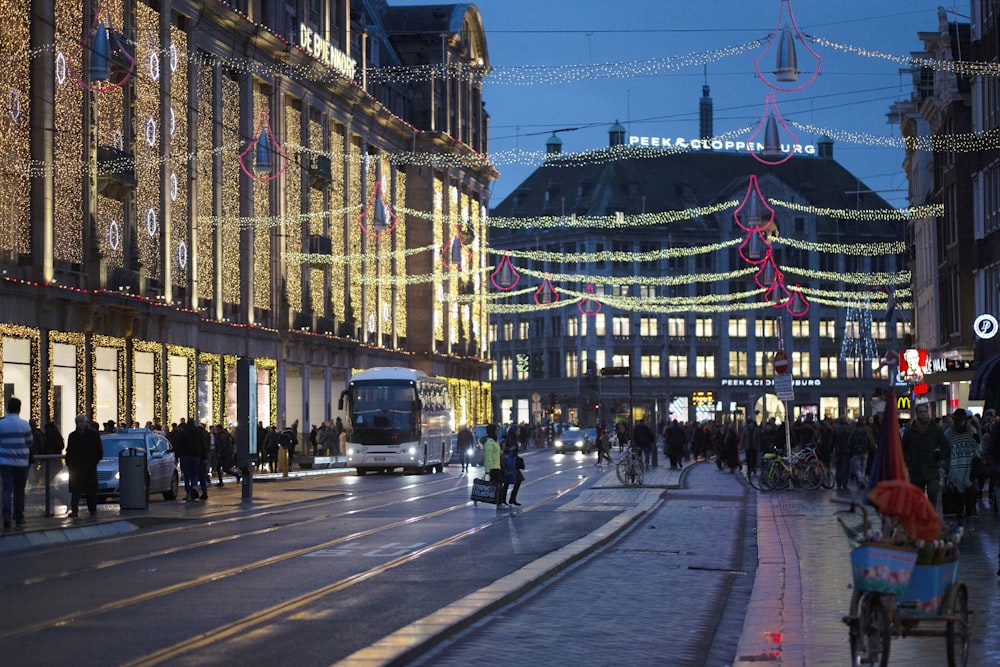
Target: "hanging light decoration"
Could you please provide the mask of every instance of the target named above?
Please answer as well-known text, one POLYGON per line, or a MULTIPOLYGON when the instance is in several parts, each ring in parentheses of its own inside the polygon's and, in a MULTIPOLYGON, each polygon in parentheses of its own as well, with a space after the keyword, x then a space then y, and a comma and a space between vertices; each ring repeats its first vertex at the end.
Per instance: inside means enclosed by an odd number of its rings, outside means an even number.
POLYGON ((250 141, 238 157, 241 168, 245 174, 253 180, 259 182, 269 182, 278 178, 287 170, 291 160, 278 141, 269 125, 267 109, 262 109, 259 114, 257 127, 254 133, 254 139, 250 141), (253 150, 253 163, 250 164, 250 155, 253 150))
POLYGON ((791 297, 787 304, 787 308, 790 314, 796 317, 801 317, 806 315, 810 308, 810 304, 803 293, 800 284, 796 284, 791 291, 791 297))
POLYGON ((818 76, 822 58, 811 49, 798 27, 790 5, 790 0, 781 0, 778 18, 775 29, 769 37, 768 44, 754 61, 755 70, 763 82, 771 88, 784 92, 792 92, 800 90, 811 84, 818 76), (815 61, 811 75, 805 82, 798 84, 801 72, 799 68, 799 54, 796 43, 815 61), (761 62, 773 57, 775 71, 764 73, 761 68, 761 62), (783 15, 787 4, 787 18, 783 15))
POLYGON ((98 3, 90 28, 80 39, 79 45, 66 60, 67 73, 82 89, 94 92, 107 92, 122 87, 135 73, 135 58, 114 27, 110 10, 106 4, 98 3), (85 51, 89 57, 86 81, 73 65, 82 57, 85 51), (116 57, 125 65, 124 72, 118 81, 111 82, 114 71, 113 65, 116 57))
POLYGON ((359 225, 364 233, 371 237, 376 238, 384 236, 390 233, 397 227, 397 216, 388 206, 383 195, 384 187, 381 181, 376 181, 373 188, 373 192, 367 207, 362 212, 359 217, 359 225))
POLYGON ((550 306, 558 302, 560 297, 554 288, 550 280, 546 277, 541 284, 536 290, 534 294, 534 300, 537 305, 550 306))
POLYGON ((759 264, 765 261, 767 252, 770 250, 771 245, 763 235, 758 231, 750 231, 743 243, 738 247, 738 252, 742 259, 750 264, 759 264))
POLYGON ((783 277, 775 281, 771 288, 765 292, 765 299, 772 307, 777 308, 785 307, 791 296, 784 284, 783 277))
POLYGON ((442 263, 446 270, 455 269, 464 271, 466 266, 471 265, 471 252, 465 245, 462 240, 460 232, 457 225, 456 225, 452 236, 442 249, 441 253, 442 263))
POLYGON ((493 286, 500 291, 508 291, 514 289, 517 285, 520 279, 520 275, 513 266, 509 252, 504 252, 494 271, 490 275, 490 279, 493 286))
POLYGON ((746 195, 740 205, 733 213, 734 219, 739 226, 746 231, 763 231, 771 225, 774 219, 774 209, 769 206, 760 191, 756 175, 751 175, 746 195))
POLYGON ((757 160, 765 164, 772 165, 780 164, 790 159, 797 150, 801 150, 798 138, 788 127, 778 111, 774 94, 770 93, 766 96, 764 112, 757 127, 747 140, 748 149, 757 160), (785 133, 784 140, 781 132, 785 133))
POLYGON ((765 253, 765 257, 755 275, 755 280, 758 286, 767 290, 774 286, 777 281, 782 277, 773 258, 772 252, 769 248, 765 253))
POLYGON ((599 313, 602 308, 602 304, 595 298, 595 290, 594 286, 591 282, 587 286, 585 291, 587 295, 578 304, 578 308, 582 314, 589 316, 594 316, 599 313))

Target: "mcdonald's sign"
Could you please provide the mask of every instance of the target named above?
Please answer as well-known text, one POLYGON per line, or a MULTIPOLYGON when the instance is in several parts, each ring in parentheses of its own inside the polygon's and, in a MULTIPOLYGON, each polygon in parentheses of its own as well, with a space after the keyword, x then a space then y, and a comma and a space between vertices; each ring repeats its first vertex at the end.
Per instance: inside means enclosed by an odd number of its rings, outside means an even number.
POLYGON ((908 410, 912 409, 912 400, 910 396, 906 395, 902 395, 897 397, 896 406, 898 410, 908 410))

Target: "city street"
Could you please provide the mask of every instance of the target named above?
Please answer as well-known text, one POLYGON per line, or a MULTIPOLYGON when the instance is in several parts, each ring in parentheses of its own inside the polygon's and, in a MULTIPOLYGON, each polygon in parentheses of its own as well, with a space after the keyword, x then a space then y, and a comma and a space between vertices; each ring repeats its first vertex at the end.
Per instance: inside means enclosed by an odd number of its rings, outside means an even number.
MULTIPOLYGON (((2 654, 29 657, 35 665, 63 664, 70 654, 76 664, 223 664, 251 659, 258 664, 469 664, 487 654, 533 664, 557 658, 588 666, 627 662, 640 665, 843 665, 849 660, 847 628, 841 621, 850 599, 849 541, 837 521, 836 491, 756 493, 739 477, 702 462, 678 472, 663 466, 648 472, 644 488, 623 488, 613 472, 596 470, 592 458, 537 450, 527 453, 528 474, 516 513, 468 502, 469 479, 452 465, 441 475, 380 475, 361 478, 339 471, 256 481, 253 502, 242 503, 238 486, 213 487, 208 503, 152 501, 149 511, 125 512, 127 523, 107 504, 98 523, 29 517, 33 536, 104 529, 107 538, 12 548, 24 536, 7 533, 0 542, 0 579, 6 603, 0 613, 2 654)), ((988 506, 967 526, 958 576, 969 588, 973 627, 969 665, 1000 662, 1000 633, 987 632, 1000 610, 996 563, 998 522, 988 506)), ((891 664, 946 664, 944 638, 903 638, 892 641, 891 664)))

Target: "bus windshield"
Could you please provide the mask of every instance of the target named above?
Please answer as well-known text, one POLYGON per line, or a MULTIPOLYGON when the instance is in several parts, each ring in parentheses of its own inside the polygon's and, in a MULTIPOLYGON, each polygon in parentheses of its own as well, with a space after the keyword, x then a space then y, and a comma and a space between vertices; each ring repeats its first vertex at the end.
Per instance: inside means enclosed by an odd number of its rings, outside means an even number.
POLYGON ((350 416, 352 434, 351 441, 360 444, 398 444, 419 439, 419 424, 415 418, 415 405, 416 395, 415 386, 409 381, 395 381, 389 380, 369 383, 364 382, 352 383, 351 389, 350 416))

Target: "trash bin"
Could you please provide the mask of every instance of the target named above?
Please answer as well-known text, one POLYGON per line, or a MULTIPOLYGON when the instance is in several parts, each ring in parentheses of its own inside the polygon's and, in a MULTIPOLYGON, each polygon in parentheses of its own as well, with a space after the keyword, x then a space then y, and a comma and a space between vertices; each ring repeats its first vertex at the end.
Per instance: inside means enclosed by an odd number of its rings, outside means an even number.
POLYGON ((147 455, 145 450, 134 448, 126 448, 119 452, 119 501, 121 509, 148 509, 148 489, 146 477, 147 469, 147 455))

